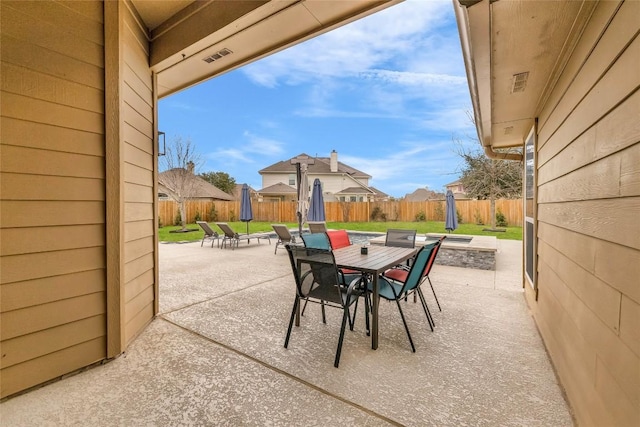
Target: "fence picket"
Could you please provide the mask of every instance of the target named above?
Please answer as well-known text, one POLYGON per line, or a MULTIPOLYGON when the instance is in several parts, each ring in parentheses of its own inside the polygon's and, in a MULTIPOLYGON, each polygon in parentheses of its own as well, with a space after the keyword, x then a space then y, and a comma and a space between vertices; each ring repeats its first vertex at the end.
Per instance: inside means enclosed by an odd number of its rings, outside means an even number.
MULTIPOLYGON (((423 214, 427 221, 444 221, 445 200, 432 200, 423 202, 392 201, 384 202, 325 202, 325 211, 328 222, 366 222, 371 220, 372 213, 376 210, 386 216, 387 221, 415 221, 417 216, 423 214)), ((210 222, 219 221, 238 221, 240 209, 240 201, 214 201, 192 200, 187 203, 186 215, 189 223, 195 222, 197 213, 202 220, 210 222)), ((295 202, 258 202, 254 201, 252 205, 254 220, 276 223, 297 221, 295 202)), ((490 224, 490 200, 456 200, 456 208, 465 223, 476 223, 478 219, 483 224, 490 224)), ((501 199, 496 201, 496 213, 499 209, 504 215, 509 225, 521 226, 523 221, 523 210, 522 199, 501 199)), ((176 221, 178 210, 177 204, 171 200, 161 200, 158 204, 159 220, 161 225, 173 225, 176 221)))

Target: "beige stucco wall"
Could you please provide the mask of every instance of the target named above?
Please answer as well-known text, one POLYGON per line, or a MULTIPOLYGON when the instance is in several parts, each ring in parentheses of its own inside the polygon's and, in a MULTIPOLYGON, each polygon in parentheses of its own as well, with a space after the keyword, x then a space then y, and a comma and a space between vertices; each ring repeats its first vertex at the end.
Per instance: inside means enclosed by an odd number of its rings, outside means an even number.
POLYGON ((640 226, 638 221, 640 210, 640 41, 640 2, 600 2, 539 118, 537 156, 538 241, 538 300, 527 284, 528 301, 579 424, 585 426, 638 426, 640 421, 640 226))

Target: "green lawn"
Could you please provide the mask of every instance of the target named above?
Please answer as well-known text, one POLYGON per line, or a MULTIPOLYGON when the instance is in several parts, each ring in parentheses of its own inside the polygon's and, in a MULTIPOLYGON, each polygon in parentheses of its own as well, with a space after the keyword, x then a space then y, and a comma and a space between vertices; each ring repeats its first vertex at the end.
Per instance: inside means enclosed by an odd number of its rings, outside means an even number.
MULTIPOLYGON (((444 222, 426 221, 428 222, 352 222, 348 223, 332 222, 326 223, 329 229, 345 229, 355 231, 386 232, 387 228, 416 229, 419 234, 431 232, 436 233, 445 233, 444 222)), ((480 235, 495 236, 499 239, 522 240, 522 227, 507 227, 505 232, 488 232, 482 230, 490 226, 463 223, 459 224, 459 228, 452 234, 480 235)), ((164 242, 172 242, 201 240, 204 234, 197 224, 189 224, 188 229, 197 229, 197 231, 185 233, 170 233, 170 231, 180 229, 176 226, 160 227, 159 232, 159 241, 164 242)), ((271 222, 264 222, 250 221, 249 226, 249 233, 272 232, 271 222)), ((237 221, 238 222, 228 222, 232 229, 238 232, 246 232, 246 223, 237 221)), ((298 229, 298 223, 285 223, 292 229, 298 229)), ((211 223, 211 227, 220 233, 215 224, 211 223)))

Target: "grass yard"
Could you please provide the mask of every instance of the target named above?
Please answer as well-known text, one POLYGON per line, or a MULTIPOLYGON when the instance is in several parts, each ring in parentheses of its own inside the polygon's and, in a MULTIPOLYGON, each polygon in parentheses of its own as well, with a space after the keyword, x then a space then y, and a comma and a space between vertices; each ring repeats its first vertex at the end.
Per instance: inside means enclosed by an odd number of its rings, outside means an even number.
MULTIPOLYGON (((444 222, 429 221, 423 222, 390 222, 351 222, 347 223, 335 222, 327 222, 328 229, 344 229, 354 231, 365 231, 386 233, 387 228, 416 229, 419 235, 430 232, 435 233, 446 233, 444 222)), ((495 236, 499 239, 522 240, 522 227, 506 227, 506 232, 490 232, 482 230, 490 226, 462 223, 452 234, 478 235, 495 236)), ((168 226, 159 228, 159 241, 164 242, 200 241, 205 235, 197 224, 188 224, 187 228, 199 230, 186 233, 171 233, 170 231, 181 229, 179 226, 168 226)), ((271 222, 250 221, 249 226, 249 233, 272 232, 271 222)), ((246 222, 227 222, 232 229, 240 233, 246 232, 246 222)), ((284 223, 291 229, 298 229, 298 223, 284 223)), ((214 223, 210 223, 212 229, 221 233, 214 223)))

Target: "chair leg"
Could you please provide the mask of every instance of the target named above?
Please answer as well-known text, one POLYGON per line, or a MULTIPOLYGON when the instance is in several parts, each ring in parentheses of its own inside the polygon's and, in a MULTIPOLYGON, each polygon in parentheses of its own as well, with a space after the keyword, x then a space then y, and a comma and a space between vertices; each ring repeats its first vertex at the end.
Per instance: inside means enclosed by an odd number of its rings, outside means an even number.
POLYGON ((301 316, 304 316, 304 312, 306 308, 308 302, 308 298, 305 298, 305 302, 302 308, 301 312, 301 316))
POLYGON ((365 312, 366 336, 370 336, 371 333, 370 328, 370 321, 369 317, 370 311, 370 301, 369 292, 365 289, 364 297, 365 299, 365 312))
POLYGON ((359 300, 359 296, 355 303, 353 315, 352 317, 349 313, 349 319, 348 317, 349 323, 349 327, 351 331, 353 331, 355 322, 358 305, 359 300))
POLYGON ((435 323, 429 309, 424 296, 420 288, 418 286, 417 291, 419 296, 426 316, 431 330, 432 332, 434 331, 435 323))
POLYGON ((293 308, 291 315, 287 333, 285 340, 284 347, 287 348, 288 346, 289 341, 295 316, 297 308, 299 303, 299 299, 297 295, 296 296, 293 308))
POLYGON ((406 322, 403 312, 401 308, 401 305, 397 297, 395 300, 401 316, 407 335, 409 339, 412 350, 415 354, 415 347, 406 322))
POLYGON ((326 320, 325 309, 324 300, 321 300, 321 304, 322 320, 324 324, 326 324, 326 320))
POLYGON ((338 368, 341 354, 341 350, 343 342, 345 330, 347 319, 349 316, 348 311, 349 313, 349 307, 348 305, 344 307, 339 340, 334 363, 334 367, 338 368))
POLYGON ((427 275, 427 278, 428 280, 432 291, 438 307, 440 312, 441 311, 442 311, 437 297, 433 286, 431 281, 429 277, 427 275))

